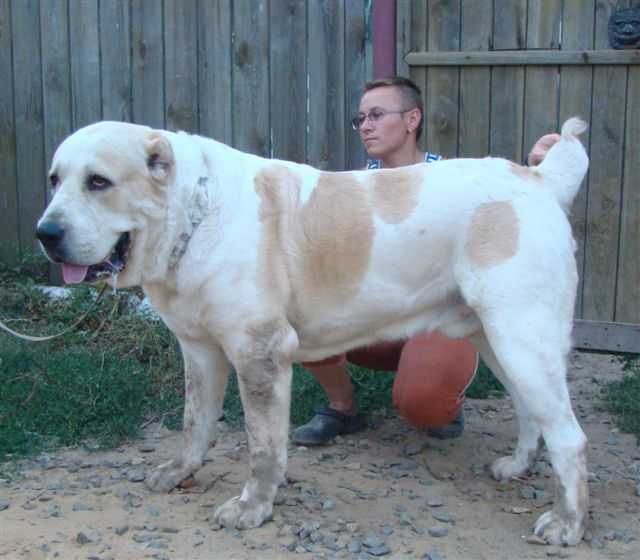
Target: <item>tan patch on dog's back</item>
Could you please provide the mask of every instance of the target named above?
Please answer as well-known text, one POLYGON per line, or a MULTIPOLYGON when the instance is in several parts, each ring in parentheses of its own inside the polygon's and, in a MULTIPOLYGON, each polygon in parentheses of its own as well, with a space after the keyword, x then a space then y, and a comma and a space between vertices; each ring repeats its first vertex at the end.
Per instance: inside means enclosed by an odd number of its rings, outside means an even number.
POLYGON ((346 301, 355 295, 368 269, 374 234, 373 216, 366 190, 353 173, 321 173, 316 186, 309 199, 300 211, 300 227, 297 237, 297 246, 301 252, 302 280, 307 297, 328 303, 346 301))
POLYGON ((260 281, 265 283, 266 292, 281 303, 285 303, 289 299, 290 283, 288 276, 285 246, 292 233, 292 223, 298 210, 300 195, 300 179, 284 165, 275 164, 259 171, 254 180, 254 188, 259 197, 261 202, 258 213, 262 228, 259 252, 259 266, 258 277, 260 281))
POLYGON ((517 215, 511 201, 499 201, 486 203, 478 207, 472 215, 465 248, 466 255, 473 263, 484 268, 497 265, 515 256, 518 250, 519 238, 519 224, 517 215))
POLYGON ((517 176, 526 180, 542 181, 543 178, 540 172, 535 168, 519 165, 513 162, 508 162, 511 172, 517 176))
POLYGON ((399 224, 406 220, 411 214, 417 205, 419 192, 424 180, 424 171, 421 166, 409 167, 411 168, 380 170, 368 174, 366 182, 376 214, 387 224, 399 224))

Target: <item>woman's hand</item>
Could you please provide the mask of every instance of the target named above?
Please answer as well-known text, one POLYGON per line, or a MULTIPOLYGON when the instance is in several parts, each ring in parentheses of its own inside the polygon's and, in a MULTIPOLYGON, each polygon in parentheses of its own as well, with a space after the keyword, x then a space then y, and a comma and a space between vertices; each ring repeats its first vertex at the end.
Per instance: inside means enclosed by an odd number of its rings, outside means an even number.
POLYGON ((534 166, 539 164, 543 161, 551 147, 560 140, 560 135, 556 133, 553 133, 542 136, 535 144, 529 153, 527 159, 528 166, 534 166))

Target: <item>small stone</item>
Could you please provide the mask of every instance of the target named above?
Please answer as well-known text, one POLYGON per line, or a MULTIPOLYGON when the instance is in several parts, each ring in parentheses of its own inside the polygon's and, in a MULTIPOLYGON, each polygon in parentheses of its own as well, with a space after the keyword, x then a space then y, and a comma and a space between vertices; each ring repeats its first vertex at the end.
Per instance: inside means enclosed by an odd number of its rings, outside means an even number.
POLYGON ((524 507, 516 506, 514 506, 507 509, 508 512, 511 513, 518 515, 531 512, 531 509, 524 507))
POLYGON ((150 444, 143 444, 137 448, 142 453, 151 453, 155 452, 156 448, 152 445, 150 444))
POLYGON ((438 497, 432 497, 427 500, 427 505, 432 508, 434 508, 441 507, 444 503, 442 499, 438 497))
MULTIPOLYGON (((640 497, 640 481, 635 487, 635 495, 640 497)), ((1 507, 0 509, 1 511, 1 507)))
POLYGON ((406 456, 411 456, 418 455, 427 445, 423 442, 410 442, 405 446, 403 451, 406 456))
POLYGON ((127 474, 127 479, 129 482, 136 483, 142 482, 146 479, 146 475, 143 469, 130 469, 127 474))
POLYGON ((89 511, 93 511, 93 508, 87 504, 83 502, 77 502, 72 505, 72 511, 76 512, 89 511))
POLYGON ((347 550, 351 553, 356 554, 360 553, 362 549, 362 545, 360 540, 356 539, 352 539, 347 546, 347 550))
POLYGON ((428 529, 428 532, 430 536, 435 538, 444 537, 448 535, 448 531, 447 527, 432 527, 428 529))
POLYGON ((363 545, 368 548, 372 548, 379 547, 385 543, 376 535, 372 533, 368 533, 362 542, 363 545))
POLYGON ((542 538, 536 535, 531 535, 527 536, 526 541, 529 544, 542 545, 546 545, 548 544, 545 539, 542 538))
POLYGON ((335 501, 331 499, 326 499, 322 504, 322 509, 326 511, 330 511, 335 509, 336 505, 335 501))
POLYGON ((144 464, 145 462, 145 460, 140 457, 134 457, 130 460, 130 464, 133 466, 139 466, 144 464))
POLYGON ((99 534, 95 531, 88 534, 83 532, 79 532, 76 537, 76 542, 81 545, 88 544, 95 544, 100 542, 101 538, 99 534))
POLYGON ((432 515, 435 519, 444 523, 449 523, 453 525, 456 523, 455 516, 447 512, 441 511, 432 511, 432 515))
POLYGON ((437 547, 433 547, 429 552, 425 553, 422 560, 443 560, 442 554, 441 553, 437 547))
POLYGON ((369 555, 377 557, 384 556, 391 553, 391 549, 385 544, 382 544, 382 545, 375 547, 368 548, 367 551, 369 555))
POLYGON ((519 489, 519 496, 524 499, 534 499, 536 496, 536 492, 534 488, 530 486, 521 486, 519 489))
POLYGON ((10 507, 10 503, 9 500, 5 499, 0 499, 0 511, 3 511, 9 508, 10 507))
POLYGON ((125 534, 129 529, 129 526, 127 525, 122 525, 114 528, 114 531, 116 535, 121 536, 125 534))
POLYGON ((394 530, 391 526, 387 525, 383 525, 380 529, 380 533, 384 536, 388 536, 392 534, 393 534, 394 530))

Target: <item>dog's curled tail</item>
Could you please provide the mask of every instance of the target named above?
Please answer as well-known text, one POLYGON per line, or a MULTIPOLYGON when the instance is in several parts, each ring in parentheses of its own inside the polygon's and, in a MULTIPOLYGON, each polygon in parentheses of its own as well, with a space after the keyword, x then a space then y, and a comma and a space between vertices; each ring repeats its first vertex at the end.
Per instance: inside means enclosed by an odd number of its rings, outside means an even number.
POLYGON ((578 138, 587 128, 587 123, 577 117, 571 117, 563 124, 559 141, 554 144, 538 168, 553 191, 561 207, 568 213, 572 203, 588 170, 589 160, 585 148, 578 138))

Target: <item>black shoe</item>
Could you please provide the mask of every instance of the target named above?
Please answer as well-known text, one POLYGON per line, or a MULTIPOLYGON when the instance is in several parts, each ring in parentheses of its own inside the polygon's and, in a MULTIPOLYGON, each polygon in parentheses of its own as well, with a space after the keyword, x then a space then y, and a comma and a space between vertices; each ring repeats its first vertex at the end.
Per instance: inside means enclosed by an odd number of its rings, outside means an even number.
POLYGON ((322 445, 330 442, 338 435, 352 434, 364 430, 367 426, 366 419, 360 413, 353 416, 346 415, 327 406, 320 409, 316 410, 315 414, 309 422, 295 429, 292 434, 292 440, 295 444, 302 445, 322 445))
POLYGON ((461 436, 464 430, 464 418, 462 410, 453 421, 446 425, 439 428, 427 428, 427 434, 432 437, 443 440, 448 439, 453 439, 461 436))

